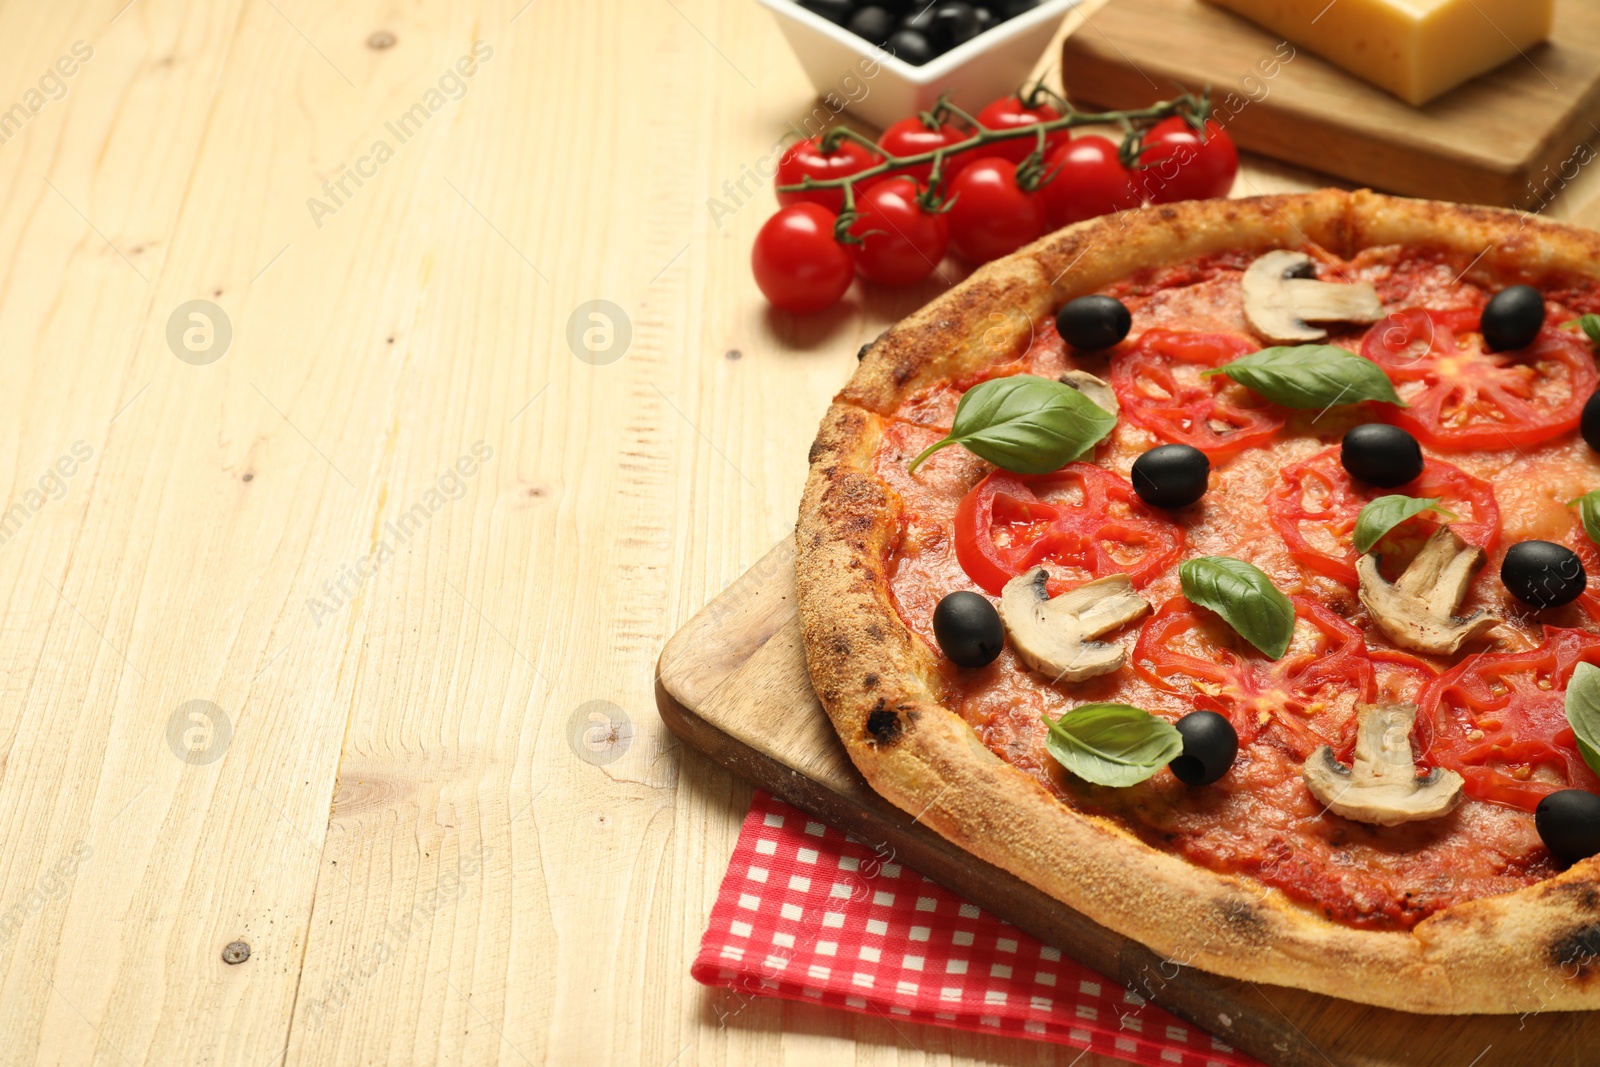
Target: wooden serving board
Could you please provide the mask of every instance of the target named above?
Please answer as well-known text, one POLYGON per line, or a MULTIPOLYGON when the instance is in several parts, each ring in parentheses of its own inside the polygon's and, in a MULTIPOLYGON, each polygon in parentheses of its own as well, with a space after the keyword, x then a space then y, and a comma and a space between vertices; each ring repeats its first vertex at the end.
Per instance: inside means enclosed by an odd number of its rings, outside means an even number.
POLYGON ((1589 1067, 1600 1060, 1600 1013, 1552 1013, 1518 1016, 1426 1016, 1387 1011, 1292 989, 1224 979, 1170 962, 943 839, 873 793, 853 767, 812 691, 804 662, 795 603, 792 541, 784 541, 700 612, 668 642, 660 658, 656 698, 665 724, 686 743, 766 790, 871 844, 887 843, 906 864, 1155 1003, 1277 1067, 1589 1067))
POLYGON ((1175 84, 1195 91, 1210 86, 1219 117, 1240 147, 1390 193, 1537 210, 1549 202, 1592 157, 1580 146, 1600 134, 1600 4, 1592 0, 1559 0, 1552 40, 1422 107, 1413 107, 1297 46, 1290 62, 1277 64, 1282 39, 1240 17, 1197 0, 1110 0, 1063 41, 1063 82, 1073 103, 1113 108, 1141 107, 1173 95, 1175 84))

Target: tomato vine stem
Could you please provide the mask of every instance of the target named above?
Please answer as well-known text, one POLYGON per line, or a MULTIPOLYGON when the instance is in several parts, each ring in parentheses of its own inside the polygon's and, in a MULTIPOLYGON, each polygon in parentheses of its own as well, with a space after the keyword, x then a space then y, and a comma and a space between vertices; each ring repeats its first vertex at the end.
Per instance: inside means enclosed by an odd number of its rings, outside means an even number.
POLYGON ((785 193, 842 188, 848 192, 857 182, 896 170, 925 163, 934 163, 934 174, 942 175, 944 161, 951 156, 991 144, 1023 137, 1035 138, 1041 146, 1049 132, 1083 126, 1115 124, 1131 133, 1138 125, 1157 122, 1175 115, 1205 115, 1209 110, 1209 99, 1189 93, 1144 108, 1101 112, 1081 112, 1041 85, 1035 85, 1031 97, 1036 100, 1041 90, 1058 100, 1066 110, 1060 117, 1035 124, 995 130, 982 126, 973 115, 942 97, 931 113, 936 120, 953 116, 971 127, 975 133, 965 140, 913 155, 899 156, 887 152, 871 139, 849 127, 838 126, 823 134, 817 143, 825 153, 832 153, 845 140, 853 141, 882 158, 881 162, 845 177, 817 180, 807 175, 801 183, 779 186, 776 192, 785 193))

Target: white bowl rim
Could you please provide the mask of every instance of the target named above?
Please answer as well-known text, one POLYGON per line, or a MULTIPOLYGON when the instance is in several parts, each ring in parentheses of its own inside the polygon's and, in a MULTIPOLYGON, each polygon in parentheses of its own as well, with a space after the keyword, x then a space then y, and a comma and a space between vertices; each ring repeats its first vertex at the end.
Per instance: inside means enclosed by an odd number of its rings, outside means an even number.
POLYGON ((840 26, 803 7, 795 0, 757 0, 760 4, 781 17, 797 21, 852 50, 862 57, 875 59, 906 81, 923 86, 939 81, 1001 40, 1022 34, 1049 18, 1059 17, 1078 5, 1082 0, 1045 0, 1031 11, 1007 20, 921 66, 912 65, 840 26))

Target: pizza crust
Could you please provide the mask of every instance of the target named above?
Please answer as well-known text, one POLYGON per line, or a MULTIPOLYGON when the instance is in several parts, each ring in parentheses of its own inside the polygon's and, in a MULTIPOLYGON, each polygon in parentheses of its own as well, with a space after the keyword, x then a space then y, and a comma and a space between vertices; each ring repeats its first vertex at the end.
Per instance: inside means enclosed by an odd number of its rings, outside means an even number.
POLYGON ((885 567, 899 524, 899 501, 871 468, 887 415, 913 390, 1019 350, 1031 337, 1032 324, 1065 302, 1145 268, 1227 250, 1297 247, 1311 241, 1347 258, 1362 248, 1398 242, 1482 255, 1473 271, 1534 282, 1564 273, 1600 277, 1600 236, 1503 211, 1330 190, 1310 194, 1188 203, 1126 212, 1069 227, 986 267, 879 338, 831 407, 813 446, 797 534, 798 604, 813 685, 857 768, 877 791, 951 841, 1174 962, 1226 976, 1293 987, 1392 1009, 1437 1015, 1600 1009, 1600 856, 1523 890, 1445 908, 1406 932, 1368 931, 1337 924, 1250 877, 1222 875, 1151 847, 1111 820, 1076 811, 988 750, 961 717, 941 704, 940 659, 898 618, 885 567))

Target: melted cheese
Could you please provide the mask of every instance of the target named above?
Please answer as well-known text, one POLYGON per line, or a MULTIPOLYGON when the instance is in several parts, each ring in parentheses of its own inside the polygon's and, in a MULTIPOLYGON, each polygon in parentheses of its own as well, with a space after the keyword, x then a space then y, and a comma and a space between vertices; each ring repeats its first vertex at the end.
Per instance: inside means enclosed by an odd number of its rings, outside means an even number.
POLYGON ((1522 54, 1550 35, 1555 0, 1208 0, 1245 17, 1415 105, 1421 105, 1472 78, 1522 54))

